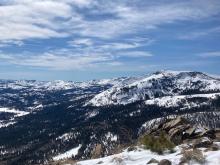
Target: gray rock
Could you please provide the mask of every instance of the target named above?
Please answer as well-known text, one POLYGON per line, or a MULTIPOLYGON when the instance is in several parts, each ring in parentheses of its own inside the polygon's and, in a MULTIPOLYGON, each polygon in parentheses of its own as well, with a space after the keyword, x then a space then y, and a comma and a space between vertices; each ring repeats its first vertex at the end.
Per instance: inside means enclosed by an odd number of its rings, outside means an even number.
POLYGON ((113 163, 117 165, 125 165, 125 164, 122 158, 118 157, 114 157, 111 161, 113 163))
POLYGON ((153 158, 151 160, 146 163, 148 164, 155 163, 159 163, 159 161, 153 158))
POLYGON ((167 160, 168 159, 164 159, 162 160, 157 164, 160 165, 172 165, 171 161, 167 160))
POLYGON ((168 133, 171 137, 177 133, 181 132, 181 133, 187 129, 191 128, 190 127, 190 125, 180 125, 176 127, 175 127, 171 129, 170 129, 168 133))
POLYGON ((98 164, 103 164, 104 162, 103 161, 99 161, 99 162, 96 163, 98 164))
POLYGON ((201 138, 195 141, 193 145, 194 148, 206 148, 210 147, 213 143, 213 141, 206 137, 202 137, 204 138, 201 138))
POLYGON ((205 131, 200 134, 201 137, 204 137, 205 136, 213 139, 216 138, 216 134, 215 136, 216 131, 212 129, 209 129, 205 131))
POLYGON ((196 128, 195 127, 192 127, 188 128, 185 132, 189 137, 193 135, 195 132, 196 128))
POLYGON ((136 151, 137 149, 138 148, 134 146, 130 146, 130 148, 129 146, 127 150, 128 152, 132 151, 136 151))
POLYGON ((169 130, 168 134, 170 138, 175 144, 180 144, 182 141, 183 137, 183 133, 185 130, 190 128, 190 125, 186 124, 188 125, 180 125, 176 127, 173 127, 173 128, 169 130))
POLYGON ((192 149, 194 150, 188 150, 182 151, 183 155, 184 156, 180 159, 180 163, 178 164, 182 164, 189 163, 191 161, 195 161, 202 164, 203 163, 205 162, 205 158, 201 150, 197 149, 192 149))
POLYGON ((163 125, 163 129, 167 130, 171 130, 170 129, 177 126, 181 124, 188 124, 188 122, 186 121, 187 120, 181 117, 177 117, 177 118, 168 122, 163 125))

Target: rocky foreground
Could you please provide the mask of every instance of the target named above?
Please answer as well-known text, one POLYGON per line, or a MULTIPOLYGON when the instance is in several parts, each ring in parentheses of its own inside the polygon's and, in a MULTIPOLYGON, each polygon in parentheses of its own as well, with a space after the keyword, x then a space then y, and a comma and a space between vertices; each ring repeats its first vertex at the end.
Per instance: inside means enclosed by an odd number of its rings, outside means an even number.
POLYGON ((178 117, 174 119, 168 119, 147 132, 143 135, 140 136, 139 140, 129 147, 128 147, 121 152, 117 154, 102 158, 77 162, 72 161, 74 160, 61 160, 58 162, 54 162, 51 164, 68 165, 93 165, 97 164, 110 165, 144 165, 148 164, 169 165, 200 164, 215 165, 220 164, 220 129, 211 129, 207 128, 197 125, 193 125, 188 121, 184 118, 178 117), (164 149, 163 153, 153 152, 142 143, 140 139, 145 136, 151 136, 156 137, 160 136, 161 132, 165 134, 168 140, 176 146, 171 151, 164 149))

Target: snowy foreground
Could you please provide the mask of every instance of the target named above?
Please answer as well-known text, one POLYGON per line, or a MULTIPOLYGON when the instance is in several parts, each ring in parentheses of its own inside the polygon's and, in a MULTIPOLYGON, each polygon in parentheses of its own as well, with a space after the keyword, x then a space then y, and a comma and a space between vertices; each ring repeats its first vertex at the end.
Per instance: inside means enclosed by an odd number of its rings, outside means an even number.
MULTIPOLYGON (((176 152, 171 154, 169 154, 159 155, 148 150, 146 150, 139 148, 137 150, 128 152, 127 150, 126 150, 119 154, 113 155, 106 157, 97 159, 82 161, 77 163, 77 165, 95 165, 99 164, 106 165, 145 165, 153 158, 159 161, 163 159, 167 159, 172 162, 172 165, 178 165, 180 162, 180 158, 182 157, 181 150, 181 146, 179 146, 175 148, 176 152)), ((220 163, 220 150, 216 151, 210 151, 204 152, 203 150, 203 153, 206 159, 205 165, 219 165, 220 163)), ((195 162, 190 162, 191 165, 199 165, 199 163, 195 162)), ((155 165, 158 163, 153 163, 151 165, 155 165)))

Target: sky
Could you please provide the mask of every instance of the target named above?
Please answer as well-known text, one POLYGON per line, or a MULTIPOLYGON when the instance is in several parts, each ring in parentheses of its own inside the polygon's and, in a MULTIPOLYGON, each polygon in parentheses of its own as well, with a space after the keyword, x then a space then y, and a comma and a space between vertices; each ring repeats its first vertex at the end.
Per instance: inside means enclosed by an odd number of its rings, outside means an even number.
POLYGON ((0 79, 23 79, 46 80, 65 80, 82 81, 86 80, 126 76, 137 76, 160 70, 185 70, 200 71, 212 74, 220 75, 220 0, 144 0, 0 0, 0 79))

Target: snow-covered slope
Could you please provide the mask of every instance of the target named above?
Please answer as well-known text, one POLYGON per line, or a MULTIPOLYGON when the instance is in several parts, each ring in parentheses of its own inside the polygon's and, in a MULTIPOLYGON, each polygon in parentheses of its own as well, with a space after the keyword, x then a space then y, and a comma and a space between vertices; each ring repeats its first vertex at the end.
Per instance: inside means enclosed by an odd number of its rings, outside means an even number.
POLYGON ((80 144, 79 146, 68 151, 62 154, 56 156, 52 159, 56 161, 69 158, 76 156, 78 154, 78 150, 80 149, 82 145, 80 144))
MULTIPOLYGON (((126 150, 121 153, 114 155, 98 159, 89 160, 85 161, 78 162, 77 165, 95 165, 99 164, 108 165, 145 165, 153 158, 159 161, 163 159, 167 159, 172 162, 172 165, 179 165, 181 157, 182 157, 181 152, 181 148, 185 146, 178 146, 175 148, 176 152, 169 154, 159 155, 148 150, 145 150, 141 148, 139 148, 136 150, 130 152, 127 150, 126 150)), ((206 158, 206 160, 205 164, 208 165, 220 164, 220 150, 216 151, 212 151, 204 152, 203 153, 206 158)), ((200 163, 193 161, 189 163, 195 165, 199 165, 200 163)), ((156 165, 158 163, 151 163, 156 165)))
POLYGON ((15 110, 15 109, 1 108, 0 107, 0 112, 2 112, 16 114, 16 117, 23 116, 29 114, 29 112, 15 110))
POLYGON ((171 96, 167 96, 151 99, 145 101, 145 104, 148 105, 157 105, 161 107, 176 107, 188 108, 197 107, 203 105, 207 105, 209 104, 211 100, 215 99, 220 96, 220 93, 213 93, 211 94, 203 94, 185 95, 171 96), (198 102, 198 100, 199 99, 202 101, 198 102))
POLYGON ((121 85, 116 85, 109 89, 97 95, 91 100, 87 103, 96 106, 101 106, 115 104, 113 105, 122 104, 127 104, 142 100, 146 100, 166 96, 174 96, 190 94, 211 93, 220 92, 220 79, 212 77, 200 72, 188 72, 164 71, 160 71, 162 72, 157 72, 136 81, 129 84, 121 85))
POLYGON ((15 120, 15 118, 27 115, 30 113, 28 112, 22 111, 14 109, 4 108, 0 107, 0 115, 8 113, 9 114, 11 114, 11 116, 8 120, 4 121, 6 120, 0 120, 0 128, 5 127, 6 127, 15 123, 16 123, 15 120))

